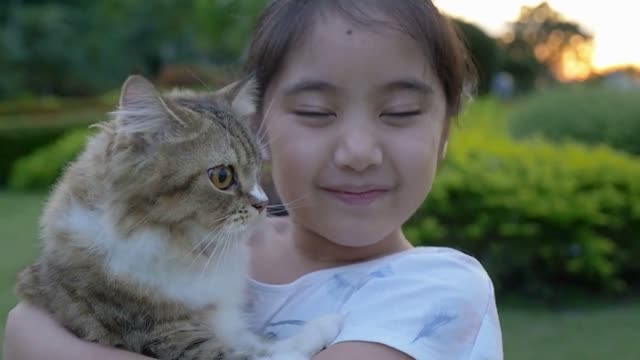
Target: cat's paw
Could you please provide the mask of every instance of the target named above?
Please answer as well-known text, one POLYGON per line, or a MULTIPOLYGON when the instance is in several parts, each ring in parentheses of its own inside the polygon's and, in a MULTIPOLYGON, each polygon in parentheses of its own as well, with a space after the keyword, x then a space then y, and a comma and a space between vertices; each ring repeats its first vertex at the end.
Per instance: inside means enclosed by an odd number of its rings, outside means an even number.
POLYGON ((305 325, 304 332, 308 333, 308 336, 316 336, 320 338, 323 343, 323 347, 326 346, 334 340, 342 328, 344 319, 344 315, 340 314, 330 314, 311 321, 305 325))
POLYGON ((330 314, 311 321, 304 325, 300 333, 292 337, 281 342, 278 347, 281 351, 298 353, 310 357, 314 356, 325 348, 336 338, 342 327, 344 316, 340 314, 330 314))

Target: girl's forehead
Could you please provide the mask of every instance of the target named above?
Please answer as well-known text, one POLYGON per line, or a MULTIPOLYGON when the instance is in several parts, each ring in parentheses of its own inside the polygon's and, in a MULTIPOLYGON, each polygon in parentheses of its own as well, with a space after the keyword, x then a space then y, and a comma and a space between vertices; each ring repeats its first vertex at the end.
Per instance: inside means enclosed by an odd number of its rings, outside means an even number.
POLYGON ((371 85, 396 81, 400 79, 416 79, 432 84, 437 82, 427 54, 416 40, 396 28, 391 20, 382 19, 374 24, 361 25, 337 15, 335 16, 318 16, 309 32, 303 37, 289 50, 280 74, 276 79, 280 89, 290 87, 292 82, 299 82, 308 78, 321 79, 331 83, 347 84, 351 81, 371 85))

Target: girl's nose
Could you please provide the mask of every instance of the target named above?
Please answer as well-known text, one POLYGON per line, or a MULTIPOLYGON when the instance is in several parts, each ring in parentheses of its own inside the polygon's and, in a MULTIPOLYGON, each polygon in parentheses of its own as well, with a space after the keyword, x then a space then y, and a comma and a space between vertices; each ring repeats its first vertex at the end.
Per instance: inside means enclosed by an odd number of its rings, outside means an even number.
POLYGON ((344 131, 341 140, 336 149, 334 156, 334 161, 337 166, 341 168, 347 168, 357 172, 362 172, 372 167, 379 166, 382 162, 382 151, 379 145, 374 131, 365 129, 354 129, 351 131, 344 131))

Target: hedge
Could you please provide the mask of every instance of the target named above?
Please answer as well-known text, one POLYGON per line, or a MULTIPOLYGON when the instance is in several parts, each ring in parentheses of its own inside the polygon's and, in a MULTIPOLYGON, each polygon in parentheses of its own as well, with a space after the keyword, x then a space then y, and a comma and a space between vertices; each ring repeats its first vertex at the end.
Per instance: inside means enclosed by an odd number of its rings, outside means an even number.
POLYGON ((606 144, 614 148, 634 154, 640 155, 640 141, 637 137, 640 133, 640 89, 630 90, 621 90, 613 89, 602 86, 569 86, 551 90, 546 90, 532 96, 527 97, 523 103, 514 110, 510 119, 511 131, 516 138, 524 138, 533 135, 543 135, 548 139, 556 141, 573 140, 591 144, 606 144))
POLYGON ((0 186, 6 185, 12 166, 16 160, 31 153, 44 146, 51 144, 66 133, 78 129, 86 129, 90 124, 95 123, 104 118, 106 111, 90 108, 56 114, 27 114, 11 116, 4 116, 0 124, 0 165, 0 186))
POLYGON ((16 161, 12 168, 11 175, 9 181, 9 187, 13 190, 23 191, 26 190, 47 190, 57 179, 61 174, 67 164, 78 156, 84 148, 89 131, 84 129, 81 129, 70 132, 51 144, 43 147, 28 155, 16 161))
POLYGON ((589 147, 575 143, 551 144, 538 138, 519 143, 508 138, 475 131, 455 133, 447 157, 441 166, 428 199, 407 226, 408 237, 416 244, 453 246, 478 257, 492 276, 499 291, 506 289, 552 298, 559 290, 576 288, 610 294, 616 294, 631 290, 640 275, 640 208, 640 158, 603 147, 589 147))

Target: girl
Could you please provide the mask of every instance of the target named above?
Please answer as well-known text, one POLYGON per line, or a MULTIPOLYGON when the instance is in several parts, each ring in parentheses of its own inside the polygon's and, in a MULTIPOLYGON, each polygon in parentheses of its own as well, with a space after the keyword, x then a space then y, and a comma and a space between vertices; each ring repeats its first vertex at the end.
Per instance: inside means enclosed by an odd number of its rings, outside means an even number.
MULTIPOLYGON (((402 225, 418 208, 430 190, 439 161, 444 158, 451 120, 458 112, 472 78, 467 53, 450 24, 428 0, 271 0, 263 11, 250 50, 247 70, 258 78, 261 121, 271 147, 273 180, 283 201, 291 204, 288 217, 265 221, 252 237, 252 277, 250 284, 254 311, 251 318, 254 330, 270 337, 283 338, 295 333, 301 324, 320 315, 339 311, 347 315, 340 334, 327 349, 315 356, 313 360, 366 359, 502 359, 501 336, 492 283, 479 262, 451 248, 413 247, 402 233, 402 225)), ((4 355, 6 360, 35 359, 141 359, 145 357, 80 341, 58 327, 42 311, 21 304, 9 314, 4 355)))

